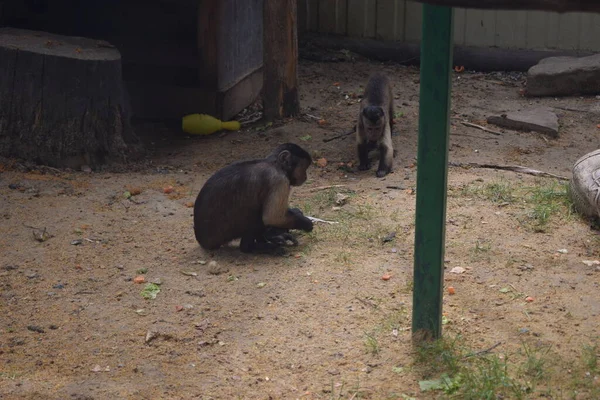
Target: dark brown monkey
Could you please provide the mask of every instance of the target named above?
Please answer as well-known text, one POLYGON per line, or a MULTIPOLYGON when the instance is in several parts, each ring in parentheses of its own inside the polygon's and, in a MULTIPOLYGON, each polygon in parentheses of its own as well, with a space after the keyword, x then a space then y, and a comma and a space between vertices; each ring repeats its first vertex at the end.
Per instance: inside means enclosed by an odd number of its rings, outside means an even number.
POLYGON ((356 130, 357 148, 359 159, 359 170, 367 170, 371 167, 368 155, 371 150, 378 148, 380 153, 379 165, 376 174, 377 177, 383 177, 392 171, 394 152, 391 136, 393 124, 394 109, 392 88, 390 80, 384 73, 376 72, 370 78, 367 84, 364 95, 360 105, 360 111, 356 130))
POLYGON ((298 229, 311 232, 314 224, 298 210, 287 208, 291 186, 301 186, 307 179, 306 171, 313 161, 310 154, 300 147, 291 143, 286 143, 277 147, 267 158, 237 162, 218 171, 206 181, 195 202, 194 211, 194 230, 196 239, 204 249, 213 250, 237 238, 241 238, 240 249, 244 252, 274 247, 288 239, 288 229, 298 229))

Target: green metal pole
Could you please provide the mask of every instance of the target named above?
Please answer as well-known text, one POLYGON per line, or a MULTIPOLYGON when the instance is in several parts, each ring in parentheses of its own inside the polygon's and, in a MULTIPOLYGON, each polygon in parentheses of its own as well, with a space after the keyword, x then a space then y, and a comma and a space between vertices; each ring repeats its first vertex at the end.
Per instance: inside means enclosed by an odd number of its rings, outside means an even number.
POLYGON ((453 41, 453 8, 423 4, 423 15, 420 66, 420 92, 417 187, 416 200, 416 222, 415 235, 413 309, 412 331, 415 339, 420 340, 440 337, 441 329, 446 203, 451 77, 453 41))

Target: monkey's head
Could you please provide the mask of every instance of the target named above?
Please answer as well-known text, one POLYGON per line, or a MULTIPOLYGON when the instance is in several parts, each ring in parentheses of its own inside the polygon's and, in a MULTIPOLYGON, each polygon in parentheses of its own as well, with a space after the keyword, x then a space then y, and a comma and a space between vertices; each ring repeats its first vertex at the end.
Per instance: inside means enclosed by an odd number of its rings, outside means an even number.
POLYGON ((386 122, 385 114, 383 108, 379 106, 368 106, 363 108, 361 117, 367 138, 370 141, 375 141, 379 140, 382 136, 385 128, 386 122))
POLYGON ((286 143, 277 147, 268 158, 273 160, 278 167, 285 172, 292 186, 300 186, 307 180, 307 169, 312 163, 312 158, 309 153, 296 144, 290 143, 286 143))

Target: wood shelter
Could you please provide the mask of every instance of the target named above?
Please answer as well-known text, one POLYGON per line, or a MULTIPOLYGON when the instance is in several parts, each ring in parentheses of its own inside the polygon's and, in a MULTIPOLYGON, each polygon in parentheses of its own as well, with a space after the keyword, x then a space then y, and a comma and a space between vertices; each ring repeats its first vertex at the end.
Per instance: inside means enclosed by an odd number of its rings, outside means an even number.
POLYGON ((225 119, 232 117, 256 99, 262 87, 263 0, 147 0, 107 0, 99 1, 53 0, 26 1, 20 0, 0 0, 0 27, 11 27, 71 36, 78 36, 107 41, 121 52, 123 79, 130 98, 134 117, 157 119, 177 119, 188 113, 204 112, 225 119))

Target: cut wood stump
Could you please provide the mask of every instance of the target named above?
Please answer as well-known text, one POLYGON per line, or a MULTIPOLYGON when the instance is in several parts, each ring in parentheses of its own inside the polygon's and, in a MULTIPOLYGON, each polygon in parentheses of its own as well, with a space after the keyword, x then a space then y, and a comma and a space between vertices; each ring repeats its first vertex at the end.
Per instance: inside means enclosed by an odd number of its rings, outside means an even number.
POLYGON ((108 162, 125 160, 128 155, 141 152, 140 142, 132 130, 121 73, 121 57, 119 51, 107 42, 78 37, 72 37, 12 28, 1 28, 0 33, 0 155, 7 157, 16 157, 55 167, 79 168, 84 165, 95 168, 108 162))

